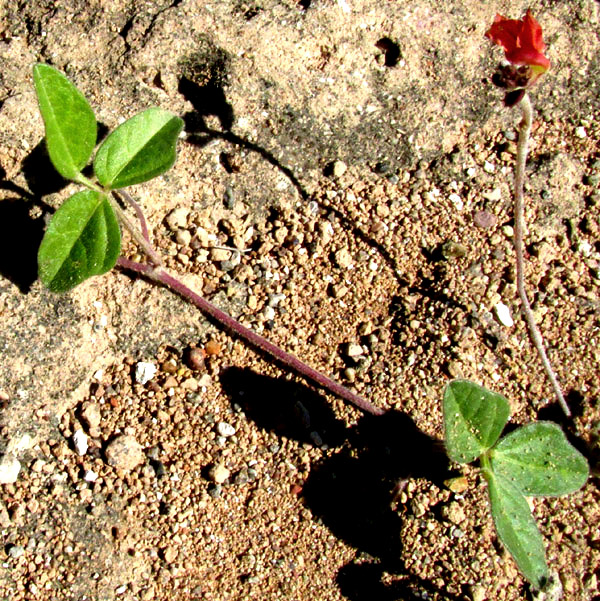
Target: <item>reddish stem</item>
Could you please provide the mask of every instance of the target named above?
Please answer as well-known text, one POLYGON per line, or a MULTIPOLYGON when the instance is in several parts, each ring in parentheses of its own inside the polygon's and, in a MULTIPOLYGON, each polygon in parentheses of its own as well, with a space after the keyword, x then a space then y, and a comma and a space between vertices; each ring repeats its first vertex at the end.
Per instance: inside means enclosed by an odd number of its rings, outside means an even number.
POLYGON ((120 257, 117 263, 122 267, 134 272, 145 275, 171 289, 199 308, 203 312, 257 348, 268 354, 293 371, 307 379, 314 382, 327 391, 351 403, 360 409, 373 415, 382 415, 384 411, 346 388, 332 379, 324 375, 301 361, 292 354, 288 353, 266 339, 240 323, 186 286, 180 281, 166 272, 162 268, 136 262, 120 257))

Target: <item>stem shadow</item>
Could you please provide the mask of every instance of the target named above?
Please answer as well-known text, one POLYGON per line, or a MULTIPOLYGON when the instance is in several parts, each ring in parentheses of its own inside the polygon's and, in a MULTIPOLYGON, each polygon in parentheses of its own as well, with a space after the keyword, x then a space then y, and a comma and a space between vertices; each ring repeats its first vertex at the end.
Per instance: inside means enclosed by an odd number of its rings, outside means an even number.
POLYGON ((362 416, 355 427, 348 428, 333 414, 324 397, 301 384, 257 374, 250 369, 230 368, 221 373, 221 383, 232 404, 241 406, 246 415, 260 428, 305 443, 336 448, 310 469, 310 474, 302 488, 302 498, 312 514, 323 522, 336 537, 372 558, 366 562, 346 564, 338 574, 338 583, 343 594, 352 601, 407 599, 420 599, 419 591, 441 592, 450 600, 446 593, 438 590, 429 582, 408 573, 401 559, 405 542, 400 539, 402 517, 392 508, 395 492, 409 478, 424 478, 440 486, 449 473, 449 465, 441 443, 421 431, 407 415, 392 410, 382 416, 362 416), (388 586, 381 581, 385 572, 407 576, 402 580, 388 586))

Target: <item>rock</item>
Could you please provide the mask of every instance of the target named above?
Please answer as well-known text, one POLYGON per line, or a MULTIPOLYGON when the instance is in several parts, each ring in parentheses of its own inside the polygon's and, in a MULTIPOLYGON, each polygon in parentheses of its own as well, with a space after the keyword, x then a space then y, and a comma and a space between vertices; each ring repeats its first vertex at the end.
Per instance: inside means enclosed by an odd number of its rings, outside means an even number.
POLYGON ((495 226, 497 222, 496 216, 492 213, 486 210, 481 210, 475 212, 473 217, 475 225, 483 229, 487 229, 491 228, 495 226))
POLYGON ((486 589, 481 585, 477 584, 470 587, 470 595, 472 601, 485 601, 487 598, 486 589))
POLYGON ((227 438, 232 436, 236 433, 236 429, 231 425, 225 422, 218 422, 216 429, 219 435, 227 438))
POLYGON ((133 436, 127 435, 119 435, 106 447, 106 457, 108 464, 115 467, 123 470, 127 472, 132 470, 145 461, 145 456, 142 447, 133 436))
POLYGON ((188 347, 184 352, 183 358, 185 363, 191 370, 195 371, 199 371, 205 369, 205 364, 204 359, 206 355, 204 350, 192 347, 188 347))
POLYGON ((211 340, 206 343, 206 344, 204 348, 205 351, 208 356, 216 356, 220 354, 221 352, 221 346, 217 341, 211 340))
POLYGON ((166 563, 172 563, 176 558, 178 554, 178 552, 177 548, 173 546, 170 546, 163 550, 163 557, 166 563))
POLYGON ((340 177, 347 171, 347 166, 344 162, 340 160, 336 160, 333 164, 332 168, 332 172, 335 178, 340 177))
POLYGON ((157 371, 157 367, 154 363, 146 362, 138 362, 135 367, 135 381, 140 384, 144 385, 149 381, 153 379, 157 371))
POLYGON ((84 480, 87 482, 94 482, 98 479, 98 474, 91 470, 87 470, 84 475, 84 480))
POLYGON ((503 325, 507 327, 511 327, 515 324, 511 316, 509 307, 502 302, 498 302, 494 307, 497 319, 503 325))
POLYGON ((233 251, 223 248, 212 248, 210 252, 210 256, 213 261, 221 262, 226 261, 230 259, 233 251))
POLYGON ((458 502, 453 502, 448 505, 442 508, 442 513, 443 517, 449 521, 454 524, 459 524, 466 519, 466 515, 463 508, 458 502))
POLYGON ((101 417, 100 406, 96 403, 90 403, 85 406, 81 412, 81 417, 84 422, 90 429, 97 428, 101 421, 101 417))
POLYGON ((0 484, 12 484, 16 482, 21 468, 21 464, 16 458, 11 455, 5 455, 0 462, 0 484))
POLYGON ((456 494, 459 494, 465 491, 468 487, 468 483, 467 478, 463 476, 452 478, 444 481, 445 486, 447 486, 450 490, 456 494))
POLYGON ((88 447, 88 438, 82 429, 77 429, 74 433, 72 438, 75 449, 78 455, 83 456, 87 453, 88 447))
POLYGON ((352 265, 352 257, 349 252, 346 248, 342 248, 335 253, 334 258, 336 263, 340 268, 347 269, 352 265))
POLYGON ((226 468, 223 464, 217 464, 210 468, 208 475, 210 479, 217 484, 222 484, 227 481, 230 475, 230 470, 226 468))
POLYGON ((11 545, 9 549, 8 550, 8 554, 11 558, 16 559, 17 559, 24 555, 25 551, 24 547, 20 545, 11 545))
POLYGON ((345 355, 351 358, 357 357, 363 355, 364 353, 361 345, 356 343, 348 343, 345 347, 345 355))
POLYGON ((189 209, 184 207, 180 207, 171 211, 167 217, 166 222, 170 229, 175 232, 176 230, 181 228, 185 228, 187 224, 187 218, 189 214, 189 209))
POLYGON ((187 230, 183 229, 176 232, 176 240, 179 245, 186 247, 188 247, 190 243, 192 238, 191 233, 187 230))

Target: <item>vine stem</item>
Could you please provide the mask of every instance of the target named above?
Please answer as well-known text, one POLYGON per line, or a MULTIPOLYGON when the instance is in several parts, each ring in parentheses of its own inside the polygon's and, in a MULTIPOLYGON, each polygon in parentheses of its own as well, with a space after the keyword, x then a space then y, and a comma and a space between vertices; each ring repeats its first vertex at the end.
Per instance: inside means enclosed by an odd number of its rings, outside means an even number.
POLYGON ((560 384, 548 358, 542 336, 535 322, 535 318, 526 292, 524 268, 525 264, 524 253, 524 192, 525 170, 529 147, 529 143, 533 117, 533 109, 532 104, 526 92, 519 104, 522 112, 522 120, 520 124, 515 172, 514 195, 514 240, 517 287, 522 307, 523 314, 528 327, 530 336, 539 355, 545 371, 554 391, 556 397, 565 415, 570 418, 571 413, 563 394, 560 384))
POLYGON ((228 314, 218 308, 160 267, 136 262, 120 257, 116 263, 126 269, 145 276, 169 288, 196 306, 204 313, 208 315, 251 345, 263 351, 296 373, 309 380, 314 382, 327 391, 349 402, 365 412, 375 415, 382 415, 384 411, 350 390, 301 361, 293 355, 285 351, 250 329, 240 323, 228 314))

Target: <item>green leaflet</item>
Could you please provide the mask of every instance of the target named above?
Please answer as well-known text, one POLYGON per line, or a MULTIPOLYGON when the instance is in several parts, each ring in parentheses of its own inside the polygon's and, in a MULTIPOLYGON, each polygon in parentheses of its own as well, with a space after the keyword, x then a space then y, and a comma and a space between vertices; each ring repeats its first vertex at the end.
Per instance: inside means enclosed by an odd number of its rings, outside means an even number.
POLYGON ((158 108, 149 108, 126 121, 110 134, 100 147, 94 160, 94 171, 100 183, 107 188, 116 189, 144 182, 163 173, 175 163, 176 142, 183 125, 183 121, 170 113, 158 108))
POLYGON ((570 493, 582 487, 588 478, 589 469, 586 459, 568 442, 563 432, 556 424, 548 422, 534 422, 519 428, 501 439, 491 453, 491 466, 495 473, 508 478, 527 496, 556 496, 570 493))
POLYGON ((53 165, 62 176, 68 179, 79 180, 80 172, 89 160, 96 143, 97 128, 94 114, 87 100, 65 76, 55 69, 45 64, 36 64, 33 71, 34 82, 40 109, 45 124, 47 149, 53 165))
POLYGON ((549 576, 545 558, 545 551, 542 537, 525 498, 518 488, 503 476, 484 469, 484 474, 488 483, 488 488, 492 515, 499 538, 512 555, 523 574, 539 591, 549 576))
POLYGON ((120 231, 116 217, 105 195, 90 189, 75 194, 65 201, 53 216, 40 246, 38 254, 38 268, 40 280, 52 291, 57 292, 68 291, 89 277, 104 273, 113 267, 120 253, 120 231))
POLYGON ((508 419, 510 411, 508 401, 501 395, 490 391, 474 383, 464 380, 456 380, 449 383, 445 390, 443 405, 445 432, 445 439, 448 456, 454 461, 461 463, 468 463, 473 461, 494 445, 501 433, 508 419))

